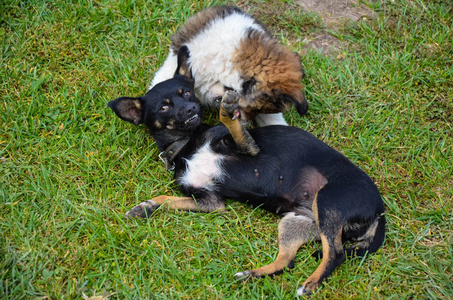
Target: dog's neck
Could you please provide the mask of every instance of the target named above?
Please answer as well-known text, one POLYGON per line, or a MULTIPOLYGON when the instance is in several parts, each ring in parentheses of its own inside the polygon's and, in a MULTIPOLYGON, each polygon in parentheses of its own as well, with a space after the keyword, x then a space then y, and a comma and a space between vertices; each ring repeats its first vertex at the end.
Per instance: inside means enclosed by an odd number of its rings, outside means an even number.
POLYGON ((174 161, 176 157, 187 144, 188 144, 192 137, 192 133, 190 132, 179 131, 171 130, 162 130, 162 131, 151 133, 155 140, 160 151, 163 151, 159 154, 159 158, 164 162, 166 171, 173 170, 174 166, 174 161))
POLYGON ((159 154, 159 158, 164 162, 166 171, 171 170, 173 170, 175 166, 174 159, 188 143, 189 142, 191 138, 190 137, 186 137, 175 141, 169 145, 166 149, 159 154))
POLYGON ((160 151, 164 151, 173 143, 179 140, 183 140, 184 139, 189 138, 192 136, 192 132, 188 131, 174 130, 165 129, 157 131, 154 131, 150 129, 150 133, 151 135, 154 139, 160 151))

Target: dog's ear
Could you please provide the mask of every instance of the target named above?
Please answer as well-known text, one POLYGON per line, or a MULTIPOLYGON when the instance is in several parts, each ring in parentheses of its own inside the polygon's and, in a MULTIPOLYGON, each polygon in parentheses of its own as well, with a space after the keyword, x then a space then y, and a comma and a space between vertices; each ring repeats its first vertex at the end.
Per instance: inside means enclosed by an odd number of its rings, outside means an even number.
POLYGON ((291 102, 295 107, 298 113, 302 116, 306 114, 308 110, 308 103, 306 99, 305 98, 304 93, 300 90, 298 90, 291 94, 284 94, 282 95, 284 99, 285 100, 291 102))
POLYGON ((137 125, 141 124, 143 122, 142 117, 142 104, 140 98, 126 97, 121 97, 116 99, 109 102, 108 105, 117 115, 121 119, 137 125))
POLYGON ((178 51, 177 58, 178 66, 174 76, 178 75, 182 76, 186 79, 192 82, 194 81, 191 70, 189 62, 190 52, 187 46, 182 46, 178 51))

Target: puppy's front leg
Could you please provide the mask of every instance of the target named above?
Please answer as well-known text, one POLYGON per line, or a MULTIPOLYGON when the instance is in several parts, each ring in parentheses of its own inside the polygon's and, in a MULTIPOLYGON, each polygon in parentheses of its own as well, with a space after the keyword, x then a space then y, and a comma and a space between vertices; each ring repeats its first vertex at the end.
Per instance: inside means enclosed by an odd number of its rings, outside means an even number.
POLYGON ((198 202, 191 197, 179 197, 162 195, 149 200, 145 201, 132 208, 130 211, 126 212, 125 216, 133 218, 148 218, 157 208, 161 207, 173 210, 182 210, 198 212, 211 212, 217 210, 223 209, 225 207, 223 202, 217 201, 202 202, 198 202))
POLYGON ((240 95, 236 92, 232 91, 227 91, 223 96, 220 108, 220 121, 227 127, 235 142, 239 148, 242 153, 247 154, 254 156, 258 154, 260 150, 253 139, 250 134, 240 123, 238 117, 239 111, 238 111, 240 95))

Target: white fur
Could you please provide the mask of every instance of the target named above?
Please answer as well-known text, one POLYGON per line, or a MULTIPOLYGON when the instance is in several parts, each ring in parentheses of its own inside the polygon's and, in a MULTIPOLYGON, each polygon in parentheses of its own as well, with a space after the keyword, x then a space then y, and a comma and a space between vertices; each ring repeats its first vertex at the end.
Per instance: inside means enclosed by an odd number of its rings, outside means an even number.
POLYGON ((251 277, 251 272, 247 271, 242 271, 244 272, 239 272, 235 274, 234 275, 235 279, 238 280, 243 281, 251 277))
MULTIPOLYGON (((226 17, 214 19, 207 27, 186 44, 190 52, 190 57, 189 61, 195 81, 195 87, 199 93, 200 101, 205 105, 211 105, 215 98, 223 95, 225 86, 232 88, 237 91, 241 91, 243 81, 231 60, 234 52, 238 47, 241 40, 245 35, 247 29, 252 28, 260 31, 264 31, 252 18, 246 15, 235 12, 226 17)), ((151 83, 150 88, 162 81, 172 78, 176 70, 177 62, 177 58, 171 50, 163 66, 159 69, 151 83)))
POLYGON ((288 125, 285 119, 284 118, 282 113, 277 113, 273 114, 260 114, 256 115, 255 120, 257 123, 259 127, 267 126, 272 125, 288 125))
POLYGON ((235 13, 223 19, 216 19, 211 25, 208 30, 204 31, 191 41, 187 45, 190 51, 190 63, 195 80, 195 86, 201 95, 205 95, 205 99, 199 99, 202 101, 211 101, 219 95, 211 90, 214 85, 218 84, 232 88, 237 91, 241 91, 243 81, 240 74, 231 61, 234 53, 238 47, 245 34, 247 29, 252 28, 260 31, 264 30, 255 23, 253 19, 242 14, 235 13))
POLYGON ((302 287, 298 288, 297 292, 296 297, 301 297, 307 294, 307 292, 305 288, 305 286, 300 286, 302 287))
POLYGON ((222 164, 224 156, 212 151, 212 150, 208 141, 204 146, 199 149, 190 160, 186 160, 187 168, 183 176, 179 179, 179 183, 186 186, 190 186, 198 188, 203 188, 212 191, 215 189, 215 182, 223 181, 225 174, 222 168, 222 164))
POLYGON ((177 57, 170 48, 169 54, 164 63, 159 70, 155 75, 148 89, 149 90, 157 84, 166 80, 173 78, 177 68, 177 57))

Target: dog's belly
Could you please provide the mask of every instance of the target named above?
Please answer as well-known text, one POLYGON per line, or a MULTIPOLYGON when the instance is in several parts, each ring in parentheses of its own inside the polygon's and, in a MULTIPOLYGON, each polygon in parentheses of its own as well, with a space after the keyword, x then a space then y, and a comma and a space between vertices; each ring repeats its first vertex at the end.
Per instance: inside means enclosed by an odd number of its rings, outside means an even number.
POLYGON ((222 164, 224 157, 223 155, 216 153, 211 149, 209 142, 208 142, 197 151, 192 158, 186 160, 187 168, 183 175, 179 178, 178 183, 187 187, 202 188, 211 191, 213 191, 217 182, 222 182, 225 176, 225 172, 223 171, 222 164))

